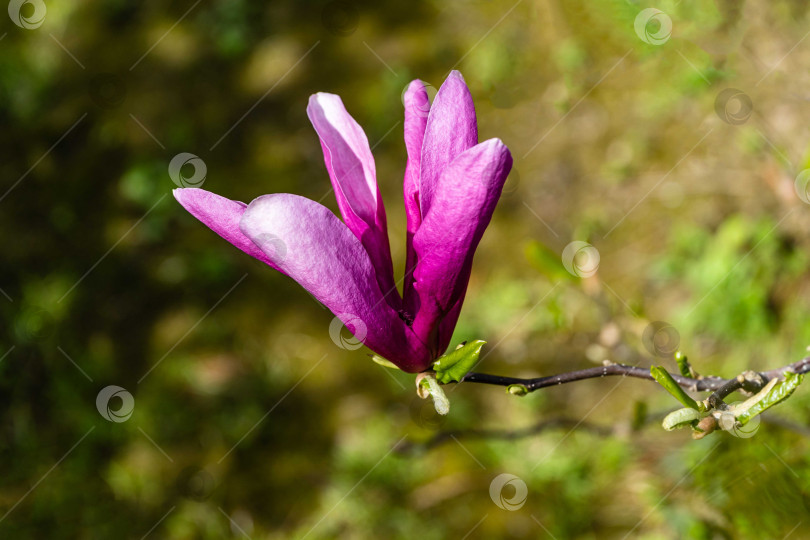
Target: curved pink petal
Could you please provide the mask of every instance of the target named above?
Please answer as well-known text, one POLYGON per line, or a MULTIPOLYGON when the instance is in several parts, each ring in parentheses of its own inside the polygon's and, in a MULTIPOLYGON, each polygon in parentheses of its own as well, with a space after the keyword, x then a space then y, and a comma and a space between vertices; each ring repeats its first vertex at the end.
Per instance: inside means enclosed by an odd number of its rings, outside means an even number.
POLYGON ((395 310, 385 302, 375 279, 375 269, 364 247, 352 233, 330 210, 316 202, 296 195, 286 194, 273 194, 260 197, 249 204, 241 220, 241 230, 281 269, 301 285, 345 323, 360 341, 373 351, 391 361, 405 371, 416 372, 426 369, 431 361, 428 349, 422 345, 411 330, 400 318, 395 310))
POLYGON ((340 212, 346 225, 363 244, 376 270, 376 279, 389 304, 397 308, 402 304, 393 279, 393 270, 387 228, 385 209, 377 186, 375 164, 365 133, 346 110, 339 96, 325 93, 319 93, 310 97, 307 114, 320 139, 326 165, 336 196, 340 212))
POLYGON ((247 205, 241 202, 231 200, 198 188, 178 188, 173 190, 173 194, 176 199, 186 210, 220 236, 244 252, 278 270, 280 269, 248 238, 240 231, 239 224, 247 205))
MULTIPOLYGON (((439 324, 437 340, 438 344, 437 348, 438 354, 443 354, 447 349, 450 343, 457 323, 460 315, 466 293, 466 287, 455 304, 444 317, 439 324)), ((471 273, 467 271, 467 277, 471 273)))
POLYGON ((430 106, 429 98, 424 83, 418 79, 411 82, 404 95, 404 136, 407 154, 407 161, 403 184, 404 198, 407 222, 406 235, 406 260, 403 291, 403 306, 406 312, 415 313, 418 305, 418 299, 413 287, 413 272, 416 262, 416 257, 412 243, 413 236, 421 223, 421 213, 419 203, 420 166, 424 138, 430 106))
POLYGON ((442 353, 441 344, 447 337, 448 328, 444 328, 439 339, 439 325, 465 293, 476 248, 489 222, 512 164, 512 158, 506 146, 498 139, 490 139, 462 153, 447 167, 437 185, 431 210, 424 218, 421 226, 414 237, 414 246, 418 259, 414 276, 420 304, 413 326, 414 332, 438 354, 442 353))
POLYGON ((461 74, 457 71, 452 71, 440 88, 431 107, 427 122, 423 144, 420 168, 420 204, 422 220, 426 217, 433 203, 434 194, 443 171, 458 155, 477 144, 478 138, 475 110, 471 95, 461 74))

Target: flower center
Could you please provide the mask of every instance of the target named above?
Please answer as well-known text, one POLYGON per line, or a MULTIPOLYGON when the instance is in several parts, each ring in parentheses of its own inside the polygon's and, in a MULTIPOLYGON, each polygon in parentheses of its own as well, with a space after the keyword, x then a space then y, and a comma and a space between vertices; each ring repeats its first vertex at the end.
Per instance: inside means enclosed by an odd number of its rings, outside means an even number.
POLYGON ((401 310, 398 310, 398 315, 401 320, 403 320, 408 327, 412 327, 414 319, 413 315, 412 315, 403 309, 399 309, 401 310))

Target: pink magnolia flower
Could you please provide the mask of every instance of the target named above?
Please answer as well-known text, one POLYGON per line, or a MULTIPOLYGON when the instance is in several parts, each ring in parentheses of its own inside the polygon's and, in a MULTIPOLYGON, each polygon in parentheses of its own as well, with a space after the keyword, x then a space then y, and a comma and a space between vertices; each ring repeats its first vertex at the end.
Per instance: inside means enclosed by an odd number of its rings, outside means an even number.
POLYGON ((398 292, 393 271, 384 206, 377 185, 374 160, 364 131, 348 113, 338 95, 319 93, 310 97, 307 113, 318 134, 343 222, 319 203, 294 194, 267 194, 246 205, 197 188, 174 189, 175 197, 191 214, 239 249, 294 279, 332 312, 370 349, 407 372, 423 372, 447 349, 463 303, 475 251, 494 210, 512 163, 510 152, 498 138, 479 143, 473 100, 461 74, 455 71, 447 77, 431 105, 423 82, 414 80, 404 94, 407 161, 404 180, 404 195, 407 218, 406 263, 402 297, 398 292))

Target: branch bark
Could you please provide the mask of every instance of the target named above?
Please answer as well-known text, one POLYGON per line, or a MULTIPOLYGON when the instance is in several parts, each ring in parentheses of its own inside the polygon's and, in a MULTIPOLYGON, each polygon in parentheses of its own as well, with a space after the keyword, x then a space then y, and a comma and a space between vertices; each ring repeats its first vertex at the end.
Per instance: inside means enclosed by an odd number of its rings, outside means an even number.
MULTIPOLYGON (((526 378, 506 377, 490 374, 471 372, 463 377, 462 382, 469 382, 501 386, 520 385, 526 388, 529 393, 540 389, 574 382, 582 380, 612 376, 632 377, 641 379, 654 380, 648 368, 644 368, 622 364, 610 364, 600 367, 594 367, 550 376, 534 378, 526 378)), ((693 378, 686 377, 672 373, 673 378, 683 389, 699 392, 709 391, 715 392, 721 389, 724 397, 733 391, 741 388, 746 389, 750 386, 752 391, 757 383, 752 382, 746 377, 742 382, 736 377, 729 379, 712 376, 693 378)), ((799 361, 779 368, 761 372, 753 372, 762 379, 762 386, 772 378, 781 377, 785 371, 801 374, 810 372, 810 356, 799 361)))

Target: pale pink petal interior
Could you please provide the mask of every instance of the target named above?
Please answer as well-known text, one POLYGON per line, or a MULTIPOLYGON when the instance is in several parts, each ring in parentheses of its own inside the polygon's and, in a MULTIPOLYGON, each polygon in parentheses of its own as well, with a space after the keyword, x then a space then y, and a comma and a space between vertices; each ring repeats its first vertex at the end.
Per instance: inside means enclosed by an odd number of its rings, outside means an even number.
POLYGON ((324 206, 303 197, 286 193, 261 196, 249 204, 241 220, 241 229, 273 262, 342 320, 351 324, 357 338, 369 348, 407 371, 420 371, 429 365, 430 357, 428 351, 399 317, 396 311, 386 303, 375 279, 375 270, 366 251, 360 242, 342 222, 324 206))

